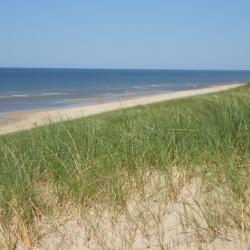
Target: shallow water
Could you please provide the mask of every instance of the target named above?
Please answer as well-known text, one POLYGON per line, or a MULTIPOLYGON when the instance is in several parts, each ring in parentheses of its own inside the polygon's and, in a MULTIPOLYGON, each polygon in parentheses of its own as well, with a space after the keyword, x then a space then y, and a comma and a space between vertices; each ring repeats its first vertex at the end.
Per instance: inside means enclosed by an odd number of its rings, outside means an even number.
POLYGON ((175 91, 207 87, 211 85, 250 81, 250 71, 217 71, 195 70, 123 70, 101 69, 30 69, 0 68, 0 114, 5 113, 40 109, 44 109, 83 105, 90 105, 115 100, 131 98, 139 96, 144 96, 175 91))
POLYGON ((10 119, 2 118, 0 116, 0 123, 1 123, 12 121, 10 119))

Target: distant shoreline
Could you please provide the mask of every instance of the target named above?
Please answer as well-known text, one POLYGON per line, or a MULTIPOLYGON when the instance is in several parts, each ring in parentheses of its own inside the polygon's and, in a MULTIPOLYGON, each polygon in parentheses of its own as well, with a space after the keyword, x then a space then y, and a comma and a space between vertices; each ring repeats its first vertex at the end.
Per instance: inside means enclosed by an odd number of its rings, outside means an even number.
POLYGON ((84 106, 100 104, 133 98, 163 94, 170 92, 182 91, 221 85, 246 83, 250 81, 250 71, 228 70, 173 70, 119 69, 68 69, 12 68, 0 69, 0 115, 19 112, 28 112, 32 111, 70 108, 78 106, 84 106))
POLYGON ((4 115, 0 115, 0 119, 6 119, 11 121, 0 124, 0 134, 4 134, 30 129, 35 127, 57 122, 79 118, 101 113, 111 111, 117 110, 122 108, 126 108, 133 107, 140 105, 145 105, 164 101, 177 99, 212 93, 228 90, 234 88, 241 86, 246 84, 227 84, 229 85, 214 86, 200 89, 181 91, 174 92, 152 96, 142 97, 122 101, 118 101, 90 106, 82 106, 70 108, 65 108, 49 110, 44 110, 25 112, 21 112, 4 115))

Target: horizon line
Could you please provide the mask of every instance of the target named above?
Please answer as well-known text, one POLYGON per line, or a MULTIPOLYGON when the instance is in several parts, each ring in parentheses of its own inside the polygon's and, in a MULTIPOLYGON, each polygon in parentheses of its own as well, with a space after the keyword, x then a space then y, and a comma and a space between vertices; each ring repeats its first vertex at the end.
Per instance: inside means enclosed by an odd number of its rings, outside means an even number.
POLYGON ((109 67, 56 67, 52 67, 44 66, 40 67, 24 66, 0 66, 0 69, 70 69, 89 70, 150 70, 168 71, 166 70, 181 71, 250 71, 250 69, 222 69, 224 68, 216 69, 211 69, 203 68, 199 69, 195 68, 136 68, 114 67, 115 68, 109 67))

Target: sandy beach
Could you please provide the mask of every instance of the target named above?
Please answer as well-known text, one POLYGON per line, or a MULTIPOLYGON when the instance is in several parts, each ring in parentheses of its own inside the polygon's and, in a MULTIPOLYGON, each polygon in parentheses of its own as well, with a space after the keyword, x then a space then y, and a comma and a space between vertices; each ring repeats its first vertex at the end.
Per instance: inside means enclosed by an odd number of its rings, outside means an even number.
POLYGON ((39 126, 45 125, 51 123, 72 119, 78 118, 119 109, 133 107, 139 105, 145 105, 164 101, 177 99, 199 95, 207 94, 212 93, 223 91, 235 88, 245 84, 230 84, 226 85, 214 86, 211 87, 193 90, 182 91, 174 92, 152 96, 143 97, 132 99, 101 104, 90 106, 83 106, 79 107, 58 109, 48 110, 32 111, 28 112, 21 112, 9 114, 0 115, 0 119, 6 119, 11 121, 0 123, 0 134, 12 133, 17 131, 29 129, 39 126))

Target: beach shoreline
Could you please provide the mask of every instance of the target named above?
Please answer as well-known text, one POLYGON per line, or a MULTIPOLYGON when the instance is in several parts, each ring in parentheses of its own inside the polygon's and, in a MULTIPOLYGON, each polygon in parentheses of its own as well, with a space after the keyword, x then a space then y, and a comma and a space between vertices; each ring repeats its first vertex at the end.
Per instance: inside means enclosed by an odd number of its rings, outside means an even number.
POLYGON ((99 104, 88 106, 83 106, 67 108, 63 108, 46 110, 39 110, 13 113, 9 114, 4 114, 0 115, 0 119, 5 119, 9 121, 0 123, 0 135, 29 129, 36 127, 41 126, 52 123, 84 117, 92 115, 116 110, 120 109, 133 107, 141 105, 145 105, 159 102, 171 100, 178 99, 200 95, 219 92, 235 88, 246 84, 229 84, 227 85, 220 85, 190 90, 171 92, 164 94, 153 95, 153 96, 138 97, 134 99, 130 99, 99 104))

